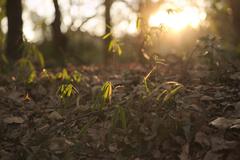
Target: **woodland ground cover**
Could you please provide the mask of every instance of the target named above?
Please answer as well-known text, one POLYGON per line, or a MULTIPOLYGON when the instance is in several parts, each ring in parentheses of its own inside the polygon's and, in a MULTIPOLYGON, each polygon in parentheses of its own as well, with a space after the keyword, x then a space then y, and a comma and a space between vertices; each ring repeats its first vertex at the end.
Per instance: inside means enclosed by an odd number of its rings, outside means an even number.
MULTIPOLYGON (((37 74, 37 79, 30 84, 19 80, 15 77, 1 75, 0 84, 0 102, 1 130, 0 151, 1 159, 109 159, 132 159, 136 160, 147 159, 179 159, 183 160, 192 159, 202 159, 207 160, 214 159, 238 160, 240 156, 239 151, 240 99, 239 72, 232 72, 225 75, 218 75, 214 72, 201 65, 194 67, 185 73, 165 67, 145 68, 137 64, 129 64, 127 65, 116 65, 111 67, 91 66, 85 66, 77 67, 69 66, 65 69, 43 70, 37 74)), ((179 63, 175 68, 180 68, 179 63)))
POLYGON ((239 0, 217 0, 213 1, 195 0, 138 0, 134 1, 124 0, 97 0, 93 1, 77 0, 66 1, 56 0, 48 1, 26 0, 0 0, 0 7, 0 160, 73 160, 77 159, 96 160, 100 159, 133 160, 240 160, 240 134, 240 39, 240 27, 239 0))

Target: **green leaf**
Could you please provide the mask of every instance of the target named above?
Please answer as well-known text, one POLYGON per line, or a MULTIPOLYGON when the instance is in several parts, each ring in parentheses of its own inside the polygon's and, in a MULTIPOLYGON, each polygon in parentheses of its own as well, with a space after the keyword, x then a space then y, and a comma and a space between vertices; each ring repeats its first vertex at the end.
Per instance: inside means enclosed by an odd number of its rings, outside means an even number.
POLYGON ((57 73, 56 76, 58 79, 67 80, 68 82, 71 78, 69 74, 68 73, 67 69, 65 67, 62 71, 62 72, 57 73))
POLYGON ((23 76, 24 80, 26 80, 27 83, 31 83, 35 80, 37 76, 36 74, 36 70, 33 64, 29 59, 25 58, 21 58, 17 63, 19 67, 21 73, 23 72, 27 74, 23 76))
POLYGON ((126 129, 127 127, 126 113, 124 108, 120 106, 118 108, 119 112, 118 110, 119 114, 119 118, 121 122, 122 128, 126 129))
POLYGON ((82 77, 81 73, 77 72, 79 71, 74 71, 72 76, 74 81, 78 83, 81 81, 82 77))
POLYGON ((120 55, 122 54, 122 52, 121 46, 118 40, 114 39, 112 39, 109 44, 108 49, 108 51, 110 51, 114 53, 117 52, 119 56, 120 55))
POLYGON ((73 85, 71 84, 69 84, 66 89, 67 91, 66 96, 69 97, 72 95, 73 91, 73 85))
POLYGON ((35 71, 32 71, 29 76, 28 79, 29 80, 26 82, 31 83, 36 79, 37 76, 35 71))
POLYGON ((148 82, 147 81, 150 76, 152 73, 156 68, 155 66, 144 78, 144 82, 143 80, 145 88, 147 93, 151 92, 150 91, 149 87, 148 86, 148 82))
POLYGON ((124 130, 125 129, 127 128, 127 124, 126 111, 123 107, 119 106, 117 106, 112 116, 112 127, 115 128, 119 122, 121 126, 124 130))
POLYGON ((115 41, 113 40, 111 40, 108 47, 108 51, 113 51, 113 50, 114 46, 113 48, 115 41))
POLYGON ((137 17, 136 28, 139 29, 140 29, 141 25, 141 18, 139 17, 137 17))
POLYGON ((41 52, 37 51, 37 56, 40 64, 43 69, 45 67, 45 63, 43 55, 41 52))
POLYGON ((58 91, 57 91, 60 97, 61 98, 70 97, 77 92, 76 88, 71 84, 63 84, 59 87, 58 91))
POLYGON ((101 38, 105 40, 106 39, 112 35, 111 31, 110 33, 105 34, 105 35, 101 38))
POLYGON ((106 27, 110 29, 112 29, 111 25, 108 25, 107 23, 106 27))
POLYGON ((3 62, 3 63, 8 64, 8 60, 5 54, 1 54, 1 58, 3 62))
POLYGON ((120 45, 117 46, 118 50, 118 55, 121 55, 122 54, 122 50, 120 46, 120 45))
POLYGON ((184 86, 180 85, 170 91, 164 98, 163 101, 163 103, 167 102, 169 100, 177 94, 183 87, 184 86))
POLYGON ((106 101, 111 102, 112 92, 112 83, 110 82, 105 82, 102 87, 101 89, 103 98, 105 102, 108 102, 106 101))
POLYGON ((119 110, 120 109, 116 108, 112 116, 112 121, 111 119, 112 123, 112 127, 115 128, 119 119, 119 110))
POLYGON ((157 101, 159 101, 162 97, 166 95, 168 91, 166 90, 162 91, 157 97, 157 101))
POLYGON ((62 72, 62 78, 67 80, 71 78, 70 77, 67 70, 64 68, 62 72))

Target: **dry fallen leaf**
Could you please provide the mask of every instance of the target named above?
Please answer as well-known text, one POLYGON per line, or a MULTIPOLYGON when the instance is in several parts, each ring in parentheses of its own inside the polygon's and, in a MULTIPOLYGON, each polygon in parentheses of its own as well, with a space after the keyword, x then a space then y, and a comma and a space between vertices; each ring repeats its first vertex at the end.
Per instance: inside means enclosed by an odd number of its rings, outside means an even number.
POLYGON ((48 118, 51 120, 62 120, 63 118, 58 112, 54 111, 52 112, 48 115, 48 118))
POLYGON ((14 117, 8 117, 4 119, 3 120, 4 123, 11 124, 20 124, 24 123, 24 119, 20 117, 12 116, 14 117))
POLYGON ((210 125, 211 125, 219 129, 225 129, 230 128, 234 125, 236 125, 240 124, 240 119, 229 119, 222 117, 218 117, 218 118, 211 122, 210 121, 210 125))
POLYGON ((225 129, 229 128, 232 124, 232 121, 227 119, 223 117, 218 117, 218 118, 214 120, 211 122, 210 121, 210 125, 211 125, 219 129, 225 129))
POLYGON ((212 152, 214 151, 209 151, 209 153, 208 151, 206 155, 205 155, 203 160, 221 160, 222 159, 222 155, 218 153, 212 152))
POLYGON ((108 148, 110 152, 114 153, 115 152, 118 150, 117 144, 110 144, 108 148))
POLYGON ((2 95, 6 93, 6 89, 4 87, 0 87, 0 94, 2 95))
POLYGON ((27 93, 24 98, 24 101, 27 102, 31 101, 31 99, 28 93, 27 93))
POLYGON ((202 96, 200 99, 200 101, 205 101, 203 102, 209 101, 213 101, 215 99, 209 96, 202 96))
POLYGON ((237 142, 235 141, 228 141, 223 138, 224 137, 219 137, 213 136, 211 138, 211 150, 215 152, 220 152, 220 151, 233 149, 237 146, 237 142))
POLYGON ((235 112, 234 115, 237 115, 235 116, 240 117, 240 101, 236 103, 234 107, 235 108, 235 112))
POLYGON ((152 153, 152 154, 155 159, 159 159, 161 156, 161 152, 158 150, 154 150, 152 153))
POLYGON ((196 132, 195 139, 194 141, 199 144, 203 147, 210 146, 210 143, 206 134, 202 132, 198 132, 197 134, 196 132))
POLYGON ((180 160, 190 160, 189 153, 189 144, 188 143, 182 146, 182 151, 180 155, 179 156, 180 160))
POLYGON ((233 80, 240 80, 240 72, 238 72, 233 74, 229 77, 233 80))
POLYGON ((66 151, 69 147, 73 145, 73 143, 65 138, 63 137, 55 137, 51 139, 49 143, 49 147, 48 145, 49 150, 50 150, 56 153, 56 154, 60 154, 66 151))
POLYGON ((236 124, 235 123, 232 127, 231 125, 231 129, 240 129, 240 123, 236 124))

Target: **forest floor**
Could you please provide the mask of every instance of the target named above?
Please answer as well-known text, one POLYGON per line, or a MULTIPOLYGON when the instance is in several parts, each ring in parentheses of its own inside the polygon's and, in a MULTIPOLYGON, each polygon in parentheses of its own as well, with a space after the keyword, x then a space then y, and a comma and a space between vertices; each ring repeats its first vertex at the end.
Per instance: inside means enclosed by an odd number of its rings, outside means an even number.
POLYGON ((72 96, 59 98, 59 86, 65 82, 63 73, 59 70, 39 73, 37 80, 30 84, 18 81, 15 77, 0 75, 0 160, 58 160, 62 159, 71 160, 79 159, 84 160, 112 159, 121 160, 148 160, 152 159, 169 160, 240 160, 240 154, 240 72, 232 72, 225 75, 205 70, 191 70, 188 75, 174 70, 146 69, 136 64, 113 67, 83 66, 76 68, 69 66, 67 76, 77 70, 80 74, 80 81, 73 85, 72 96), (111 82, 112 88, 104 94, 102 85, 107 81, 111 82), (62 73, 52 79, 57 72, 62 73))

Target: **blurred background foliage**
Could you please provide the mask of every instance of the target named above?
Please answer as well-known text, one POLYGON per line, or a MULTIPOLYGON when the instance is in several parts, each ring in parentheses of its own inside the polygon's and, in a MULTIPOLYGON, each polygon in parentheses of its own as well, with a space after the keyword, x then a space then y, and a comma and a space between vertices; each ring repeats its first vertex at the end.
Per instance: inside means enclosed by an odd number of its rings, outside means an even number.
MULTIPOLYGON (((142 57, 149 60, 156 55, 164 55, 175 54, 183 57, 187 54, 192 51, 199 39, 204 36, 212 35, 221 39, 221 47, 225 49, 227 54, 236 55, 240 52, 240 23, 240 13, 238 13, 240 6, 239 0, 215 0, 211 1, 203 0, 184 0, 182 4, 173 0, 95 0, 91 1, 85 0, 71 0, 67 1, 63 0, 22 0, 23 12, 22 11, 23 27, 23 32, 25 40, 36 45, 43 54, 46 59, 46 65, 51 66, 68 63, 79 64, 100 64, 107 61, 105 59, 111 59, 111 62, 119 62, 124 63, 138 61, 142 57), (161 17, 161 11, 166 12, 169 16, 181 14, 183 5, 194 9, 198 9, 199 13, 205 18, 200 19, 196 26, 187 25, 181 28, 173 27, 172 29, 165 26, 168 22, 161 24, 161 21, 157 22, 161 17), (120 45, 123 52, 121 56, 112 53, 107 48, 112 39, 116 39, 122 43, 120 45), (106 39, 101 38, 110 31, 112 35, 106 39)), ((5 39, 7 33, 6 0, 0 0, 0 17, 1 25, 0 36, 1 62, 6 61, 4 55, 6 46, 5 39)), ((174 18, 169 24, 180 25, 184 19, 174 22, 174 18)), ((191 17, 196 21, 200 17, 191 17)))

